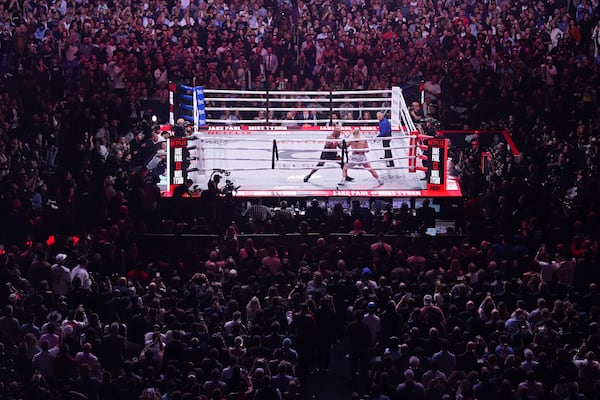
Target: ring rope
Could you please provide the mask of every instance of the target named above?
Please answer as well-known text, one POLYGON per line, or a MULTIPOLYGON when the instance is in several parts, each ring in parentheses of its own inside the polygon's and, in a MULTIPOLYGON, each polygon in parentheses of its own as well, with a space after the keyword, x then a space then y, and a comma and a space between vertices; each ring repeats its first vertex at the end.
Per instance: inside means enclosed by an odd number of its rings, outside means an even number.
MULTIPOLYGON (((270 167, 253 167, 249 166, 245 168, 221 168, 231 172, 256 171, 271 171, 274 169, 270 167)), ((294 170, 305 171, 309 168, 312 168, 312 166, 307 166, 303 167, 299 166, 285 166, 278 169, 294 170)), ((398 166, 396 167, 388 167, 380 169, 380 172, 394 170, 405 170, 413 167, 407 166, 398 166)), ((328 166, 323 166, 318 169, 340 169, 340 167, 328 166)), ((426 168, 420 167, 415 167, 419 170, 426 170, 426 168)), ((356 169, 354 170, 365 169, 363 168, 355 168, 349 167, 349 169, 356 169)))
MULTIPOLYGON (((296 106, 286 107, 269 107, 269 111, 306 111, 327 112, 331 111, 335 112, 342 111, 340 112, 349 111, 378 111, 382 110, 382 107, 340 107, 336 108, 324 107, 313 107, 303 108, 296 106)), ((236 107, 236 111, 265 111, 265 107, 236 107)), ((205 111, 222 111, 227 110, 227 108, 212 106, 207 106, 205 111)))
POLYGON ((209 104, 221 102, 231 102, 235 101, 244 102, 250 102, 254 101, 259 102, 265 102, 265 98, 249 97, 225 97, 221 98, 213 98, 205 103, 209 104))
MULTIPOLYGON (((269 99, 269 104, 271 104, 279 102, 284 103, 294 102, 301 103, 299 102, 306 103, 310 103, 312 102, 318 104, 319 102, 320 101, 329 103, 329 99, 325 98, 296 98, 280 97, 274 96, 270 98, 269 99)), ((261 100, 265 102, 265 99, 261 100)), ((269 107, 272 108, 276 108, 274 107, 269 107)))
POLYGON ((334 111, 360 111, 380 111, 384 109, 381 107, 345 107, 343 108, 339 107, 337 108, 333 108, 334 111))
MULTIPOLYGON (((269 103, 275 103, 279 102, 286 103, 292 102, 301 103, 315 103, 324 102, 329 103, 330 101, 334 103, 340 103, 348 101, 347 99, 329 99, 325 97, 314 98, 280 97, 273 95, 268 100, 269 103)), ((266 98, 248 97, 213 97, 205 103, 234 102, 249 102, 253 101, 260 102, 267 102, 266 98)), ((350 102, 373 101, 378 101, 387 102, 392 99, 389 97, 375 97, 371 98, 368 97, 364 98, 354 99, 350 102)))
MULTIPOLYGON (((273 106, 268 108, 271 111, 303 111, 307 110, 310 111, 325 112, 334 111, 332 112, 341 111, 379 111, 383 109, 382 107, 353 107, 355 106, 347 107, 336 107, 332 108, 328 107, 317 106, 304 108, 296 106, 294 107, 275 107, 273 106)), ((265 111, 265 107, 247 107, 235 106, 235 111, 265 111)), ((228 110, 228 108, 221 107, 215 106, 208 106, 204 108, 207 111, 221 111, 228 110)))
MULTIPOLYGON (((310 99, 304 98, 274 98, 269 99, 269 103, 286 102, 284 103, 295 102, 308 102, 308 103, 312 102, 317 104, 325 102, 326 103, 343 103, 349 101, 346 99, 339 99, 335 98, 331 99, 325 98, 314 98, 310 99)), ((378 101, 385 102, 390 100, 392 98, 386 98, 374 97, 372 98, 366 98, 354 99, 351 104, 358 101, 363 102, 372 101, 370 102, 378 101)))
MULTIPOLYGON (((287 161, 302 162, 323 162, 338 163, 342 161, 340 160, 334 160, 312 159, 305 159, 299 160, 295 159, 291 159, 285 158, 287 159, 281 159, 278 161, 283 162, 287 161)), ((372 163, 379 162, 387 162, 396 160, 400 160, 411 159, 416 158, 416 156, 404 156, 400 157, 392 158, 387 158, 372 160, 367 160, 366 162, 372 163)), ((256 159, 255 159, 253 160, 260 161, 256 159)))
MULTIPOLYGON (((208 136, 209 137, 200 137, 204 143, 218 143, 224 141, 238 141, 242 140, 246 142, 263 142, 267 141, 271 142, 273 138, 260 138, 248 137, 244 137, 244 135, 240 135, 235 137, 228 137, 216 138, 208 136)), ((232 135, 236 133, 235 131, 232 131, 232 135)), ((225 147, 228 148, 230 147, 225 147)))
MULTIPOLYGON (((208 142, 231 141, 237 140, 262 142, 266 141, 270 142, 274 139, 271 137, 265 138, 249 137, 245 134, 241 134, 238 136, 228 136, 218 137, 211 136, 210 130, 208 136, 197 136, 196 140, 200 139, 201 141, 208 142)), ((297 142, 301 143, 309 141, 317 143, 334 142, 342 141, 339 139, 330 139, 324 138, 314 139, 306 138, 302 139, 292 138, 293 133, 288 133, 288 135, 281 135, 283 133, 288 131, 284 130, 280 131, 275 130, 273 131, 267 131, 267 133, 275 135, 280 135, 282 136, 281 141, 288 142, 297 142)), ((391 137, 374 137, 364 138, 364 140, 372 141, 395 140, 405 140, 411 138, 408 136, 393 136, 391 137)), ((407 147, 391 147, 392 149, 399 148, 397 149, 406 148, 412 148, 415 146, 411 146, 407 147)), ((235 135, 236 131, 231 131, 231 134, 235 135)), ((323 131, 324 134, 327 131, 323 131)))
MULTIPOLYGON (((206 146, 204 149, 205 151, 210 150, 227 150, 250 151, 271 151, 266 149, 260 149, 244 147, 217 146, 206 146)), ((324 148, 316 149, 306 149, 302 148, 300 149, 296 149, 282 148, 282 150, 292 150, 295 152, 309 153, 312 152, 333 153, 337 153, 343 149, 328 149, 324 148)), ((409 149, 413 148, 409 146, 400 146, 398 147, 393 147, 383 148, 384 150, 409 149)), ((382 149, 369 149, 375 151, 382 149)))
MULTIPOLYGON (((269 111, 298 111, 305 110, 301 108, 297 107, 269 107, 269 111)), ((236 107, 236 111, 258 111, 265 110, 265 107, 236 107)), ((328 107, 311 107, 307 109, 322 112, 326 112, 332 110, 328 107)), ((206 111, 221 111, 226 109, 219 107, 206 107, 206 111)))
POLYGON ((386 102, 391 100, 391 97, 375 97, 371 98, 357 98, 353 99, 337 98, 331 99, 331 102, 335 103, 348 102, 352 103, 364 101, 379 101, 386 102))
MULTIPOLYGON (((271 161, 270 157, 269 159, 253 158, 241 158, 237 157, 236 156, 235 161, 252 161, 260 162, 262 161, 269 162, 271 161)), ((227 160, 227 158, 217 157, 203 157, 203 158, 205 161, 210 160, 217 160, 215 161, 227 160)))
MULTIPOLYGON (((287 158, 285 159, 279 159, 279 162, 293 161, 296 162, 319 163, 319 162, 340 163, 342 159, 338 160, 331 160, 315 158, 316 159, 304 159, 300 160, 287 158)), ((417 156, 402 156, 404 157, 390 158, 386 158, 374 160, 369 160, 366 162, 387 162, 397 160, 401 160, 408 159, 417 158, 417 156)), ((240 158, 236 157, 235 161, 251 161, 262 162, 260 161, 270 162, 270 159, 252 158, 240 158)), ((204 161, 211 160, 225 160, 224 158, 218 157, 203 157, 204 161)))
MULTIPOLYGON (((309 95, 322 96, 330 93, 329 92, 317 91, 276 91, 268 90, 270 91, 262 90, 236 90, 235 92, 239 94, 255 94, 262 95, 271 94, 295 96, 302 95, 309 95)), ((340 95, 356 95, 387 94, 391 94, 391 90, 387 89, 379 90, 341 90, 332 92, 339 96, 340 95)), ((231 94, 232 90, 228 89, 211 89, 205 88, 203 92, 213 94, 231 94)))
MULTIPOLYGON (((233 121, 229 120, 207 118, 205 122, 211 123, 217 126, 234 126, 238 124, 250 124, 263 123, 276 124, 280 126, 292 126, 292 124, 296 124, 298 126, 304 125, 302 120, 291 120, 287 119, 283 120, 279 119, 270 119, 267 121, 266 119, 256 120, 242 119, 233 121)), ((336 123, 353 123, 370 124, 379 122, 375 119, 349 120, 343 120, 338 118, 333 120, 336 123)), ((328 118, 326 119, 313 119, 309 120, 309 125, 318 124, 328 124, 332 120, 328 118)))

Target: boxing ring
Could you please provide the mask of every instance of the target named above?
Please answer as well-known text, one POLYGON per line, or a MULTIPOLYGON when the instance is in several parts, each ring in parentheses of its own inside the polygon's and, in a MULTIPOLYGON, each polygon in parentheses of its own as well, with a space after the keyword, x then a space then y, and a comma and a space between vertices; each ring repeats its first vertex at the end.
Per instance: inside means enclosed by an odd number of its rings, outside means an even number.
MULTIPOLYGON (((181 100, 193 100, 193 105, 187 105, 183 108, 192 112, 183 115, 187 121, 194 124, 193 134, 188 134, 184 143, 177 139, 170 141, 169 148, 175 142, 181 144, 182 149, 169 154, 167 176, 176 176, 176 180, 161 179, 161 188, 168 197, 175 185, 183 183, 183 178, 191 179, 198 188, 205 189, 210 178, 216 174, 222 175, 222 185, 228 181, 237 189, 233 194, 240 197, 328 197, 336 196, 369 197, 441 197, 462 196, 458 182, 444 173, 444 183, 434 190, 424 179, 427 170, 421 161, 426 160, 424 139, 428 138, 420 133, 412 122, 399 88, 380 91, 311 92, 277 92, 204 90, 200 106, 197 97, 184 96, 181 100), (356 168, 348 163, 353 151, 350 145, 355 128, 368 146, 366 157, 372 169, 376 171, 378 180, 362 165, 356 168), (384 112, 391 121, 392 137, 379 138, 377 112, 384 112), (172 171, 182 159, 183 154, 189 159, 187 171, 172 171), (348 166, 348 174, 353 181, 342 180, 342 167, 348 166), (342 131, 338 139, 328 138, 334 128, 342 131), (313 168, 319 168, 307 182, 305 178, 313 168), (324 149, 326 142, 334 141, 334 149, 324 149), (333 160, 323 160, 323 153, 332 153, 333 160), (385 158, 385 150, 391 151, 392 158, 385 158), (384 140, 390 144, 384 148, 384 140)), ((172 107, 172 121, 176 120, 178 106, 172 107)), ((197 88, 185 87, 188 92, 198 93, 197 88)))

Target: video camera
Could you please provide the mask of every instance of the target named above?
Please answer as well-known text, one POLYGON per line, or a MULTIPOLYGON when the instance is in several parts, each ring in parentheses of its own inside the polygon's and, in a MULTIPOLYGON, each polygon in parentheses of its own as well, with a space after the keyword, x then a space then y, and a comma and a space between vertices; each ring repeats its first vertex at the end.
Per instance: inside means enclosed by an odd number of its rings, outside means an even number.
POLYGON ((225 195, 232 195, 234 191, 236 193, 241 186, 240 185, 236 186, 231 180, 227 179, 225 183, 225 185, 222 190, 225 195))
MULTIPOLYGON (((236 186, 230 179, 226 179, 224 187, 221 189, 221 193, 226 196, 230 196, 242 186, 238 185, 236 186)), ((220 169, 213 169, 210 180, 212 181, 216 180, 220 181, 221 176, 229 177, 231 175, 231 171, 220 169)))

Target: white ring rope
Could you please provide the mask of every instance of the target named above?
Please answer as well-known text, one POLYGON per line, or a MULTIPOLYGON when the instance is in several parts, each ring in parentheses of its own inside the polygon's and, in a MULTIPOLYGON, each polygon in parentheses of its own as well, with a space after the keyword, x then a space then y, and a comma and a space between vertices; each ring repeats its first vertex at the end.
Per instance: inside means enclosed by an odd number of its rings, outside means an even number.
MULTIPOLYGON (((330 99, 325 97, 315 98, 293 98, 281 97, 281 98, 273 96, 268 99, 269 104, 280 102, 284 103, 295 102, 299 102, 330 103, 328 102, 337 103, 343 103, 347 102, 351 104, 359 102, 371 102, 375 101, 388 102, 392 99, 389 97, 371 97, 352 99, 353 100, 342 98, 334 98, 330 99)), ((224 101, 231 101, 248 100, 245 98, 218 98, 219 100, 224 101)), ((262 102, 267 101, 263 97, 262 102)))
MULTIPOLYGON (((310 107, 306 108, 296 107, 269 107, 269 111, 304 111, 327 112, 331 111, 335 112, 342 111, 382 111, 385 107, 339 107, 335 108, 321 107, 310 107)), ((239 107, 235 106, 235 111, 266 111, 266 107, 239 107)), ((205 111, 230 111, 230 108, 224 107, 217 107, 207 106, 205 111)))
MULTIPOLYGON (((237 157, 236 156, 235 161, 254 161, 258 162, 263 161, 271 163, 271 158, 243 158, 237 157)), ((220 157, 203 157, 204 160, 221 161, 225 161, 228 159, 224 159, 220 157)))
POLYGON ((376 94, 390 94, 391 96, 391 90, 384 90, 386 89, 380 90, 376 90, 372 89, 374 90, 343 90, 331 92, 334 94, 339 95, 346 95, 344 94, 353 95, 376 94))
MULTIPOLYGON (((287 160, 281 165, 277 165, 275 169, 292 169, 296 168, 301 169, 307 169, 315 167, 317 162, 310 160, 287 160), (303 162, 311 163, 305 167, 303 164, 303 162)), ((318 167, 318 169, 328 169, 332 170, 337 169, 341 169, 340 165, 334 161, 329 161, 328 163, 318 167), (334 163, 337 165, 330 165, 334 163)))
MULTIPOLYGON (((280 158, 275 163, 280 163, 288 161, 299 162, 304 162, 317 163, 321 162, 328 163, 341 163, 342 159, 325 159, 317 158, 313 159, 307 158, 308 159, 285 158, 280 158)), ((403 157, 389 158, 385 158, 373 160, 367 160, 367 162, 386 162, 391 161, 417 158, 420 156, 405 156, 403 157)), ((234 161, 243 161, 272 162, 271 158, 242 158, 236 157, 234 161)), ((220 157, 203 157, 204 161, 205 160, 227 161, 229 159, 224 159, 220 157)), ((348 160, 343 163, 348 163, 348 160)))
MULTIPOLYGON (((300 111, 309 110, 324 112, 332 110, 326 107, 313 107, 305 109, 297 107, 269 107, 269 111, 300 111)), ((267 109, 264 107, 236 107, 236 111, 264 111, 267 109)), ((215 107, 206 107, 206 111, 221 111, 230 110, 229 108, 215 107)))
POLYGON ((346 107, 342 108, 333 108, 334 111, 380 111, 384 111, 384 107, 346 107))
MULTIPOLYGON (((269 107, 269 111, 304 111, 327 112, 331 111, 335 112, 340 111, 380 111, 384 109, 383 107, 340 107, 336 108, 320 107, 310 107, 306 108, 292 107, 269 107)), ((266 111, 266 107, 239 107, 235 106, 235 111, 266 111)), ((230 108, 224 107, 213 107, 207 106, 205 111, 231 111, 230 108)))
MULTIPOLYGON (((292 161, 297 162, 301 161, 302 162, 330 162, 341 163, 341 160, 315 159, 292 159, 288 158, 282 159, 280 158, 276 163, 276 166, 280 166, 277 163, 292 161)), ((367 160, 366 162, 372 163, 387 162, 397 160, 401 160, 417 158, 419 156, 405 156, 401 157, 385 159, 367 160)), ((344 164, 351 164, 348 161, 344 161, 344 164)), ((263 161, 263 159, 254 159, 258 161, 263 161)))
MULTIPOLYGON (((205 150, 213 149, 211 150, 226 150, 249 151, 271 151, 271 149, 260 149, 244 147, 217 146, 216 146, 206 146, 205 150)), ((295 152, 305 152, 303 153, 312 152, 336 153, 342 150, 341 148, 337 149, 328 149, 324 148, 316 149, 306 149, 302 148, 294 149, 290 149, 284 148, 283 150, 292 150, 295 152)), ((410 149, 413 147, 407 146, 400 147, 391 147, 383 148, 384 150, 405 149, 410 149)), ((382 149, 369 149, 374 151, 382 149)))
MULTIPOLYGON (((223 169, 232 172, 255 171, 270 171, 274 170, 270 167, 255 167, 249 166, 245 168, 212 168, 215 169, 223 169)), ((280 169, 305 171, 309 168, 315 167, 314 165, 308 166, 295 166, 299 163, 294 164, 280 169)), ((381 168, 380 171, 399 170, 403 170, 410 169, 410 166, 397 166, 393 167, 389 167, 381 168)), ((340 167, 330 166, 322 166, 317 169, 340 169, 340 167)), ((363 169, 365 168, 349 167, 349 169, 354 169, 356 170, 363 169)))
MULTIPOLYGON (((321 96, 330 94, 330 92, 318 91, 288 91, 268 90, 270 91, 262 90, 235 90, 235 93, 240 94, 252 94, 265 95, 270 94, 295 96, 310 95, 321 96)), ((377 94, 391 94, 391 90, 387 89, 381 90, 351 90, 331 91, 331 94, 336 96, 343 95, 354 95, 377 94)), ((211 89, 205 88, 203 92, 211 94, 231 94, 233 90, 227 89, 211 89)))
POLYGON ((336 103, 347 102, 351 104, 354 103, 361 102, 374 101, 389 102, 391 99, 391 97, 376 97, 370 98, 366 97, 368 98, 358 98, 354 99, 340 98, 335 98, 331 99, 331 102, 336 103))
MULTIPOLYGON (((256 142, 272 142, 274 138, 268 138, 248 137, 244 137, 247 135, 241 134, 239 136, 231 137, 223 137, 217 138, 208 136, 208 137, 201 137, 202 142, 207 143, 217 143, 225 141, 235 141, 256 142)), ((235 130, 231 132, 235 135, 235 130)))
POLYGON ((261 103, 266 101, 264 97, 263 98, 245 97, 231 97, 227 98, 223 97, 224 98, 211 98, 211 100, 206 100, 207 105, 208 104, 212 103, 225 102, 235 101, 244 102, 251 102, 255 101, 257 102, 261 102, 261 103))
MULTIPOLYGON (((315 163, 324 162, 341 163, 341 160, 323 159, 315 158, 317 159, 302 159, 286 158, 284 159, 280 158, 275 164, 280 163, 288 161, 301 162, 306 162, 315 163)), ((386 158, 374 160, 369 160, 366 162, 385 162, 397 160, 402 160, 409 159, 418 158, 418 156, 407 156, 403 157, 392 158, 386 159, 386 158)), ((266 162, 271 163, 272 159, 260 158, 242 158, 236 157, 234 161, 255 161, 259 162, 263 161, 266 162)), ((202 159, 206 160, 221 161, 226 160, 219 157, 205 157, 202 159)), ((348 162, 346 161, 343 163, 348 164, 348 162)))
MULTIPOLYGON (((263 98, 257 98, 235 97, 223 97, 221 98, 212 98, 205 102, 209 103, 228 102, 258 102, 267 103, 267 99, 263 98)), ((329 99, 323 98, 281 98, 273 97, 268 100, 269 104, 280 102, 311 102, 318 103, 319 101, 329 103, 329 99)))
MULTIPOLYGON (((337 139, 317 138, 319 139, 307 138, 301 139, 293 137, 293 134, 286 130, 260 131, 251 131, 254 133, 265 133, 273 136, 268 138, 248 137, 251 134, 240 134, 235 136, 237 131, 233 130, 231 132, 232 136, 215 137, 219 133, 214 133, 212 137, 210 132, 227 132, 224 134, 229 135, 230 131, 209 131, 208 136, 200 136, 195 140, 200 140, 206 142, 233 141, 254 141, 271 142, 274 140, 279 141, 304 143, 309 141, 317 143, 334 142, 341 142, 345 140, 348 143, 353 140, 350 138, 341 138, 337 139), (280 136, 278 139, 276 136, 280 136)), ((407 135, 405 136, 377 137, 363 137, 359 140, 375 141, 392 140, 403 140, 410 139, 413 137, 407 135)), ((318 131, 324 134, 329 131, 318 131)), ((416 146, 409 146, 408 148, 413 148, 416 146)), ((349 133, 351 131, 344 131, 349 133)))
MULTIPOLYGON (((217 119, 207 118, 206 122, 218 126, 235 126, 238 124, 256 124, 260 123, 265 124, 267 123, 272 124, 278 124, 274 126, 292 126, 293 123, 299 126, 303 125, 308 121, 287 119, 283 120, 279 119, 269 119, 268 121, 265 119, 258 120, 250 119, 231 120, 223 119, 217 119)), ((358 120, 354 119, 350 120, 336 118, 333 121, 334 124, 341 123, 349 123, 372 124, 380 122, 375 119, 366 119, 358 120)), ((331 119, 319 119, 309 120, 308 123, 313 124, 327 124, 331 122, 331 119)))

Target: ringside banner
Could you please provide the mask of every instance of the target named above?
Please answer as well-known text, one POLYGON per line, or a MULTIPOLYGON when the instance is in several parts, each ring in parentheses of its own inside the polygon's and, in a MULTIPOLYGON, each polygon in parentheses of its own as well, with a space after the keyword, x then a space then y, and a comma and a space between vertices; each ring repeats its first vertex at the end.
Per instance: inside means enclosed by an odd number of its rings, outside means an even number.
MULTIPOLYGON (((240 125, 238 126, 220 126, 200 127, 199 132, 208 132, 208 134, 227 134, 231 132, 243 133, 243 134, 247 133, 258 132, 263 133, 266 131, 276 131, 280 132, 285 131, 332 131, 334 127, 328 126, 262 126, 240 125)), ((362 133, 370 134, 368 133, 378 133, 378 126, 341 126, 337 128, 344 132, 350 132, 358 128, 362 133)))

